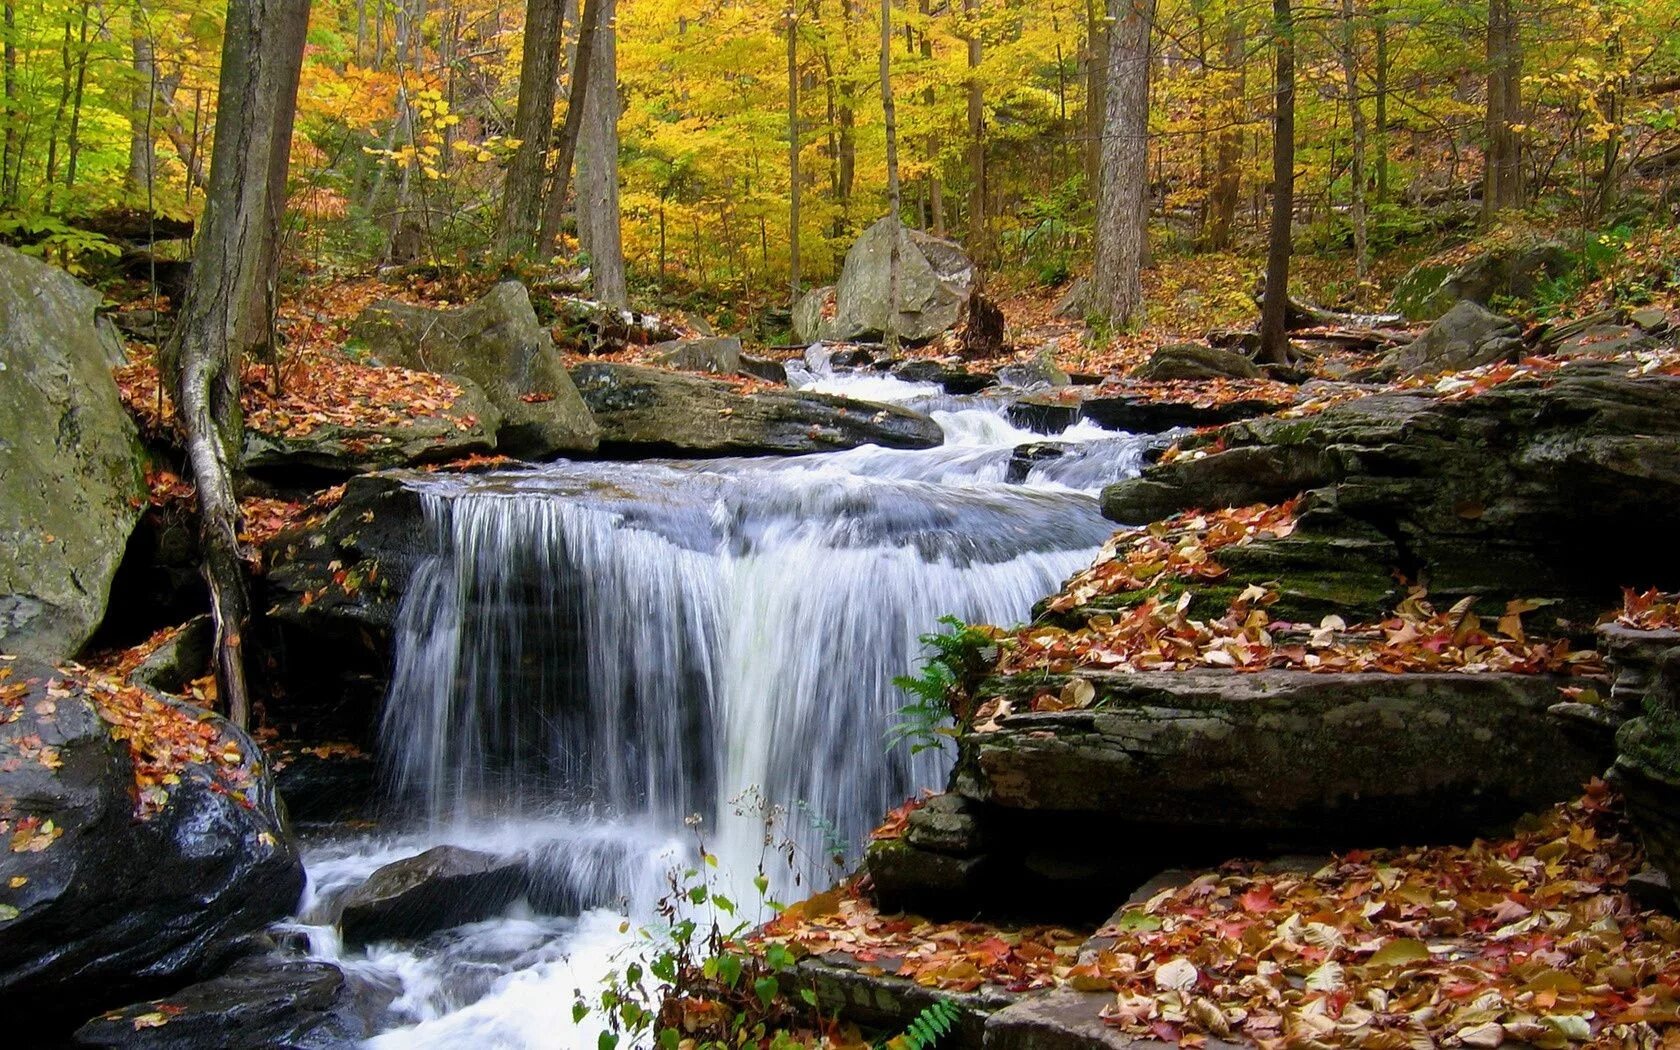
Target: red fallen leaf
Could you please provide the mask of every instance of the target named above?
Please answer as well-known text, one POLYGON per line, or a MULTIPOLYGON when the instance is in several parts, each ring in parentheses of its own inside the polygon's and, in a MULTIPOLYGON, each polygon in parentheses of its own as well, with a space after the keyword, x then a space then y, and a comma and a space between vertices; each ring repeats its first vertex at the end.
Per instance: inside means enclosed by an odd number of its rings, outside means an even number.
POLYGON ((1273 896, 1273 887, 1269 883, 1247 890, 1239 899, 1239 905, 1247 912, 1258 914, 1263 914, 1274 910, 1277 906, 1273 896))

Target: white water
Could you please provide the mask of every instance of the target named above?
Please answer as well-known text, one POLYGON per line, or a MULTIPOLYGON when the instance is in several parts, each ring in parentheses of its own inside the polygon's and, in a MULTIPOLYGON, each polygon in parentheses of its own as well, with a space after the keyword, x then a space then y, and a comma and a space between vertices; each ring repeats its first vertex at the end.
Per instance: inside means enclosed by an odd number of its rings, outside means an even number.
POLYGON ((875 377, 849 379, 822 372, 813 382, 825 390, 909 401, 941 422, 947 444, 922 452, 866 448, 812 457, 625 464, 558 464, 530 471, 428 480, 423 491, 433 550, 405 593, 381 738, 397 812, 420 818, 403 831, 315 844, 306 855, 311 887, 297 923, 315 953, 397 996, 382 1047, 594 1045, 594 1032, 572 1029, 573 989, 592 990, 630 944, 620 924, 649 917, 669 871, 697 853, 691 814, 739 900, 748 876, 763 868, 775 899, 793 900, 855 862, 872 824, 907 795, 943 782, 950 756, 887 751, 883 737, 905 699, 890 681, 920 661, 918 638, 944 615, 1011 624, 1085 561, 1111 530, 1092 499, 1098 485, 1136 472, 1145 441, 1081 424, 1054 438, 1069 449, 1011 486, 1003 481, 1013 448, 1047 439, 1009 425, 995 400, 943 398, 935 388, 875 377), (443 842, 526 859, 532 890, 505 916, 405 943, 346 952, 331 932, 336 900, 378 867, 443 842))

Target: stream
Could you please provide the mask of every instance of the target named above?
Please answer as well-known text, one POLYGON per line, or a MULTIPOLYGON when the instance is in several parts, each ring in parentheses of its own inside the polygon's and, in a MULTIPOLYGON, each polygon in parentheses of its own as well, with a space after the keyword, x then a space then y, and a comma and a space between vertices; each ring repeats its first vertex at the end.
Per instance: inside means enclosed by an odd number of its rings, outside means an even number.
POLYGON ((649 921, 674 868, 693 864, 702 848, 718 857, 719 878, 743 903, 760 900, 750 878, 762 870, 772 899, 796 901, 849 871, 881 814, 922 788, 944 783, 950 752, 888 750, 883 736, 907 699, 891 680, 919 664, 920 638, 945 615, 1009 625, 1088 560, 1111 532, 1094 499, 1101 485, 1137 473, 1151 438, 1106 432, 1086 422, 1050 437, 1011 426, 1000 397, 946 397, 938 387, 817 368, 802 386, 929 411, 946 433, 944 446, 914 452, 869 447, 808 457, 553 464, 474 476, 435 475, 422 489, 431 552, 405 593, 396 632, 395 667, 379 735, 392 812, 408 822, 371 831, 318 833, 306 839, 307 893, 288 931, 351 978, 394 997, 378 1047, 593 1047, 596 1031, 572 1023, 574 989, 593 998, 602 977, 635 949, 624 923, 649 921), (332 927, 341 898, 380 866, 443 843, 525 858, 530 890, 502 916, 406 942, 346 949, 332 927), (1063 455, 1035 462, 1020 482, 1005 481, 1017 445, 1063 442, 1063 455))

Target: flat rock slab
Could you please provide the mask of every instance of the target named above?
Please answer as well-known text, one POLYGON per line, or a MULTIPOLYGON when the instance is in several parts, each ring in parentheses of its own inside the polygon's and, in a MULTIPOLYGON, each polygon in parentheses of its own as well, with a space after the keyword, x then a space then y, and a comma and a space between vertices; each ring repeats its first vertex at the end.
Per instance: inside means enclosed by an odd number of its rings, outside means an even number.
POLYGON ((605 363, 589 363, 575 367, 571 374, 600 427, 603 451, 612 454, 701 456, 802 454, 838 450, 873 444, 891 448, 930 448, 943 443, 943 431, 926 415, 900 408, 816 393, 774 391, 743 395, 724 383, 652 368, 605 363))
MULTIPOLYGON (((1569 679, 1507 674, 1316 674, 1283 670, 1248 674, 1213 672, 1081 673, 1096 689, 1091 710, 1007 716, 1000 730, 962 738, 965 760, 954 782, 960 793, 994 808, 1105 813, 1138 824, 1256 834, 1281 843, 1345 846, 1410 836, 1438 842, 1443 836, 1492 832, 1522 813, 1571 797, 1612 759, 1601 739, 1580 733, 1547 712, 1569 679)), ((1029 694, 1057 683, 992 679, 982 689, 1029 694)))
POLYGON ((438 930, 488 918, 501 912, 523 889, 525 874, 521 861, 451 846, 441 846, 379 868, 345 899, 339 924, 346 940, 356 943, 389 938, 417 938, 438 930))
POLYGON ((921 1011, 938 1001, 949 1000, 958 1008, 958 1017, 950 1037, 952 1046, 981 1047, 987 1017, 1020 999, 1020 995, 995 986, 984 986, 966 994, 926 988, 907 978, 893 975, 900 961, 886 958, 867 964, 840 952, 801 958, 791 977, 783 980, 794 995, 800 987, 814 988, 822 1008, 857 1024, 893 1035, 905 1029, 921 1011))

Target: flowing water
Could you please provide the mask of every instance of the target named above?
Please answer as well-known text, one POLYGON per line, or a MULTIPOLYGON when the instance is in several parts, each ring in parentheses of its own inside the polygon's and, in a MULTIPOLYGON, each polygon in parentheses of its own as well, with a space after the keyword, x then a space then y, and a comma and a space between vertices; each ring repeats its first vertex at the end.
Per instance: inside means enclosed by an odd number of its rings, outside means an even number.
POLYGON ((762 869, 773 897, 791 901, 854 863, 873 823, 905 797, 942 782, 950 757, 884 746, 904 696, 890 681, 919 662, 919 637, 946 615, 1012 624, 1084 562, 1112 529, 1096 512, 1095 489, 1137 471, 1147 440, 1080 425, 1053 437, 1066 451, 1007 484, 1009 458, 1017 446, 1048 440, 1010 425, 998 399, 943 397, 936 388, 877 376, 837 377, 820 360, 805 386, 921 408, 941 423, 947 443, 921 452, 866 448, 808 457, 629 463, 570 463, 471 477, 435 477, 422 490, 432 552, 403 597, 381 737, 396 812, 415 817, 400 830, 316 842, 306 854, 311 884, 297 923, 315 953, 395 995, 392 1027, 377 1046, 547 1046, 594 1043, 570 1021, 574 988, 591 989, 626 949, 625 916, 648 917, 673 867, 692 862, 702 838, 735 890, 762 869), (331 930, 336 901, 377 867, 444 842, 525 858, 532 889, 507 915, 410 942, 345 951, 331 930))

